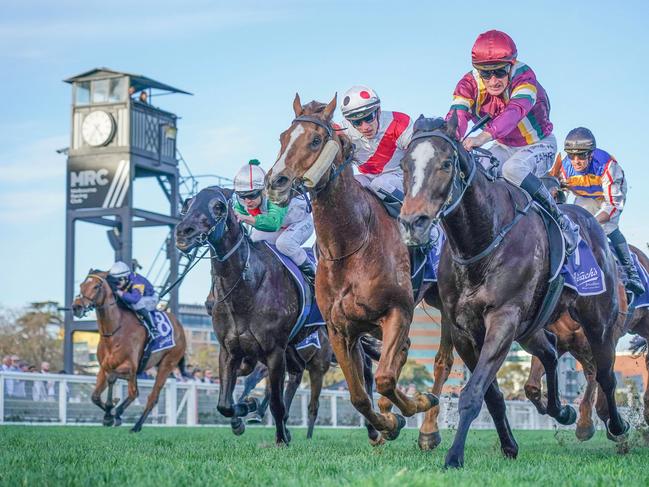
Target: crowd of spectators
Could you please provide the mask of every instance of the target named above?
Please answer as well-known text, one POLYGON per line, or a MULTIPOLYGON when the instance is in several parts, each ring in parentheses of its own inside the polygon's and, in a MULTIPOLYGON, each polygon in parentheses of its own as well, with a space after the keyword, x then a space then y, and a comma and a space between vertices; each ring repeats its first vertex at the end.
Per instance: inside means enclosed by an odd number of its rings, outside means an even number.
MULTIPOLYGON (((35 401, 54 401, 56 397, 55 381, 40 380, 28 381, 9 378, 4 380, 5 396, 18 399, 31 399, 35 401)), ((50 368, 50 363, 45 361, 41 362, 40 368, 30 364, 16 355, 7 355, 3 357, 1 370, 9 372, 17 372, 41 374, 46 374, 51 373, 50 368)))

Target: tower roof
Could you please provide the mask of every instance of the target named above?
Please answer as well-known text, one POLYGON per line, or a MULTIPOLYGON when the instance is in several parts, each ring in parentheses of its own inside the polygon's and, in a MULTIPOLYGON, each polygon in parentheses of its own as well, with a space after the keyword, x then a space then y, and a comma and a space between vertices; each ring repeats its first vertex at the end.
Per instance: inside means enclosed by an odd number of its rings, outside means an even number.
POLYGON ((191 93, 157 81, 142 75, 125 72, 116 71, 105 67, 100 67, 84 72, 72 77, 65 79, 64 82, 72 84, 74 82, 117 76, 129 76, 131 85, 138 91, 149 89, 156 89, 172 93, 179 93, 193 95, 191 93))

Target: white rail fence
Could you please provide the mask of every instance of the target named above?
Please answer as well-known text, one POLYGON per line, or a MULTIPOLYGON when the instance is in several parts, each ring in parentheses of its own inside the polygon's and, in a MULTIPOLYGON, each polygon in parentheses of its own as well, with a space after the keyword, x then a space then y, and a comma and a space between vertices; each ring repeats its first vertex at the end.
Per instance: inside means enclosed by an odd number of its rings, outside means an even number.
MULTIPOLYGON (((0 372, 0 424, 37 424, 84 425, 101 424, 103 412, 91 402, 90 397, 95 385, 95 377, 89 376, 8 372, 0 372)), ((162 391, 158 403, 147 420, 147 424, 163 426, 218 426, 229 425, 229 419, 222 416, 216 409, 219 385, 190 382, 179 382, 169 379, 162 391)), ((363 425, 362 417, 352 406, 347 391, 325 390, 321 393, 317 427, 358 427, 363 425)), ((550 417, 539 415, 531 403, 524 401, 507 401, 507 412, 511 426, 516 429, 554 429, 556 424, 550 417)), ((289 425, 306 426, 308 414, 307 407, 310 393, 309 389, 299 389, 292 404, 289 425)), ((123 414, 124 423, 134 423, 141 414, 153 384, 153 380, 140 380, 139 385, 139 397, 123 414)), ((441 428, 453 428, 458 423, 457 399, 442 398, 439 422, 441 428)), ((472 428, 491 429, 494 425, 484 406, 480 415, 473 424, 472 428)), ((113 395, 114 400, 124 398, 127 391, 126 382, 117 381, 113 395)), ((407 420, 407 427, 420 427, 424 414, 419 414, 407 420)), ((266 425, 272 425, 272 418, 269 411, 266 416, 266 425)), ((256 390, 253 394, 261 397, 263 390, 256 390)), ((235 399, 240 394, 240 388, 236 388, 235 399)))

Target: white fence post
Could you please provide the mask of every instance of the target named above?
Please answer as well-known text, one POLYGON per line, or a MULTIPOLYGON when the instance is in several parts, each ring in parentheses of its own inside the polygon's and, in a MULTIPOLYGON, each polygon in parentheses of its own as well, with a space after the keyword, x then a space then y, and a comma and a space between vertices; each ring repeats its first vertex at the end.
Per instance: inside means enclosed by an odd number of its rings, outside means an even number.
POLYGON ((164 392, 165 390, 165 407, 166 421, 165 421, 168 426, 175 426, 177 423, 177 394, 178 390, 177 385, 175 379, 168 379, 166 382, 164 392))
POLYGON ((197 409, 198 405, 197 394, 197 387, 196 383, 190 383, 188 391, 187 412, 187 426, 196 426, 198 413, 197 409))
POLYGON ((331 399, 331 411, 332 423, 332 427, 337 427, 337 396, 336 394, 332 394, 331 399))
POLYGON ((61 424, 67 424, 67 380, 64 379, 60 382, 59 387, 59 419, 61 424))
POLYGON ((301 402, 302 422, 302 426, 305 427, 308 425, 308 404, 306 391, 300 390, 301 396, 301 402))

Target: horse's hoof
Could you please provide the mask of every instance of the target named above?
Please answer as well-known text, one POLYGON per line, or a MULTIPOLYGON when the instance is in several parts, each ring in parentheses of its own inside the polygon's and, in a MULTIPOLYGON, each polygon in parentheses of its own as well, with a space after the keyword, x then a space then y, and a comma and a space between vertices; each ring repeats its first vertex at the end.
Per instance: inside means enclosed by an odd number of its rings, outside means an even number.
POLYGON ((257 414, 254 414, 254 415, 246 420, 246 423, 249 424, 261 424, 263 421, 263 417, 257 414))
POLYGON ((292 440, 292 436, 289 429, 287 428, 285 428, 287 442, 290 443, 292 440))
POLYGON ((458 469, 464 467, 464 461, 463 456, 458 456, 454 455, 449 452, 446 457, 444 467, 446 469, 451 469, 449 468, 458 469))
POLYGON ((580 441, 587 441, 591 439, 594 435, 596 430, 594 424, 590 423, 589 425, 584 426, 578 425, 575 432, 576 438, 580 441))
POLYGON ((513 460, 517 458, 518 452, 518 446, 514 444, 515 445, 509 445, 501 448, 502 453, 505 458, 513 460))
POLYGON ((231 422, 231 426, 233 434, 237 436, 241 436, 245 431, 245 425, 241 418, 237 417, 233 418, 231 422))
POLYGON ((110 416, 105 416, 102 423, 104 427, 109 427, 113 426, 115 419, 112 415, 110 416))
POLYGON ((130 430, 131 433, 137 433, 141 431, 142 430, 142 426, 136 423, 130 430))
POLYGON ((372 447, 376 447, 385 444, 386 441, 384 437, 379 433, 377 433, 377 437, 376 438, 368 437, 369 442, 372 447))
POLYGON ((396 421, 396 428, 383 434, 386 440, 391 441, 397 439, 401 431, 406 424, 406 420, 402 415, 395 413, 390 413, 395 417, 396 421))
POLYGON ((562 407, 558 416, 555 418, 558 423, 562 425, 571 425, 575 423, 577 419, 577 414, 575 410, 572 406, 567 405, 562 407))
POLYGON ((627 439, 627 434, 630 429, 630 425, 629 422, 622 418, 623 424, 623 431, 619 434, 615 434, 611 432, 610 427, 610 420, 606 422, 606 434, 608 439, 615 442, 619 442, 623 441, 627 439))
POLYGON ((118 427, 121 426, 122 422, 122 418, 120 417, 115 417, 114 423, 113 425, 114 427, 118 427))
POLYGON ((431 451, 435 449, 441 442, 441 435, 438 430, 437 432, 425 433, 419 432, 418 445, 421 451, 431 451))

